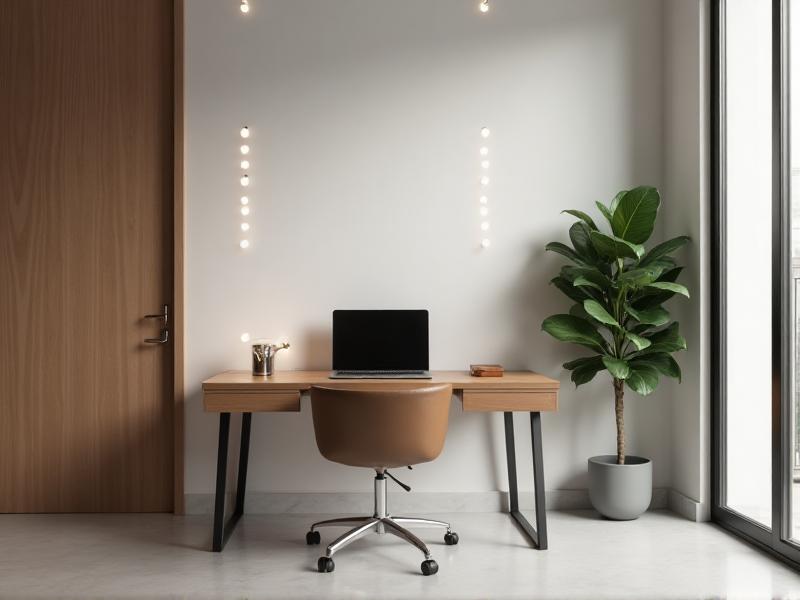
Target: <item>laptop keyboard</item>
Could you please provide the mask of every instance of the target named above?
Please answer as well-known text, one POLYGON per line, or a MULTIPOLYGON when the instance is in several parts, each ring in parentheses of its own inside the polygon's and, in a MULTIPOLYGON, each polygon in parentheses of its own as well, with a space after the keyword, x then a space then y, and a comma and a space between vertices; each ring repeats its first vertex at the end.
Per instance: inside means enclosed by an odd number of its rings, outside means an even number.
POLYGON ((350 374, 355 375, 421 375, 425 373, 423 370, 338 370, 337 373, 342 375, 346 375, 350 374))

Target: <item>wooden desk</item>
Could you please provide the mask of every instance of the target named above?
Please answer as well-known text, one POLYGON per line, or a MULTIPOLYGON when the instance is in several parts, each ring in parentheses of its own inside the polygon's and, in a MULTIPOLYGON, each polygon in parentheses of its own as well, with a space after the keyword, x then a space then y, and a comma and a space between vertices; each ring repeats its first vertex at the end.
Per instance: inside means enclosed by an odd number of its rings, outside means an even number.
POLYGON ((371 389, 380 388, 407 388, 434 383, 450 383, 454 393, 461 400, 463 410, 471 412, 503 412, 509 483, 509 511, 534 547, 543 550, 547 548, 547 540, 540 412, 557 410, 558 381, 530 371, 508 372, 499 378, 474 378, 464 371, 435 371, 431 380, 372 379, 334 380, 329 378, 329 371, 282 371, 268 377, 253 376, 249 371, 226 371, 203 382, 203 399, 205 412, 219 413, 220 420, 212 551, 220 552, 244 512, 252 412, 299 412, 301 395, 315 385, 331 387, 371 389), (531 426, 536 523, 535 529, 519 510, 513 416, 516 411, 529 412, 531 426), (233 513, 228 522, 224 522, 230 413, 243 413, 236 499, 233 513))

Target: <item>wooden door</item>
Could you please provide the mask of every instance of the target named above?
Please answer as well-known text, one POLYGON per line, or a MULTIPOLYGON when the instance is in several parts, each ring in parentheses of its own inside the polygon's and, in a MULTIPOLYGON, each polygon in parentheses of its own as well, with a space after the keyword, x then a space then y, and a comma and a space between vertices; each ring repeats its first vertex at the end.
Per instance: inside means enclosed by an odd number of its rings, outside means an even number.
POLYGON ((143 338, 158 336, 160 323, 142 317, 172 303, 173 161, 173 4, 171 0, 7 0, 0 2, 0 512, 143 512, 172 510, 173 463, 172 344, 143 344, 143 338))

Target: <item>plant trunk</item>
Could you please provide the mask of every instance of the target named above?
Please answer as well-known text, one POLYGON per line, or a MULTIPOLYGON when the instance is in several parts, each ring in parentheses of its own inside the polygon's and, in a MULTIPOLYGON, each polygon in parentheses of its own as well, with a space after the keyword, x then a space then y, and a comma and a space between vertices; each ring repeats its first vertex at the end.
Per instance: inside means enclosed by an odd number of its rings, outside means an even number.
POLYGON ((625 450, 624 427, 624 381, 620 379, 614 379, 613 385, 615 396, 615 408, 617 435, 617 464, 621 465, 625 463, 625 450))

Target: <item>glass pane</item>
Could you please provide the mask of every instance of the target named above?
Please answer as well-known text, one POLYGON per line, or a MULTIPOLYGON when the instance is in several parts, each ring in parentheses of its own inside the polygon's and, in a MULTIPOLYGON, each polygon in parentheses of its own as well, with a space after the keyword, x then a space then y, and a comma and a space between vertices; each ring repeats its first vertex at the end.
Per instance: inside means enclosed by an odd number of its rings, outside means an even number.
POLYGON ((791 2, 789 9, 789 32, 790 54, 789 66, 790 118, 790 152, 791 246, 792 284, 790 284, 793 328, 792 395, 790 420, 792 435, 790 450, 791 454, 790 460, 792 484, 790 489, 791 501, 789 514, 790 535, 792 539, 800 541, 800 390, 798 376, 798 361, 800 357, 798 353, 800 311, 797 304, 800 287, 800 121, 800 42, 796 43, 794 38, 800 34, 800 5, 796 2, 791 2))
POLYGON ((772 82, 771 73, 771 3, 763 0, 726 0, 725 90, 726 172, 726 278, 725 303, 727 311, 726 452, 726 475, 725 504, 730 508, 769 527, 771 520, 771 250, 772 190, 771 115, 772 82))

